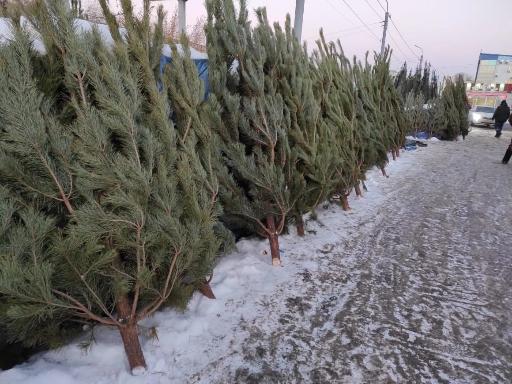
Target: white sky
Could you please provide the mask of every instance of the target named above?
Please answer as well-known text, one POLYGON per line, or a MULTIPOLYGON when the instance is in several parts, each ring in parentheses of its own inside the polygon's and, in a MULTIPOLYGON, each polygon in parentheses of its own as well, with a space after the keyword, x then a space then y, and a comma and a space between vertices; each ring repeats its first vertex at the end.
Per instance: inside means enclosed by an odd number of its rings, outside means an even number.
MULTIPOLYGON (((474 76, 480 51, 491 53, 512 54, 512 0, 389 0, 389 8, 392 19, 402 35, 404 39, 390 23, 388 41, 394 51, 392 66, 397 69, 405 59, 411 66, 416 66, 421 52, 415 45, 423 47, 425 59, 432 63, 439 72, 447 75, 464 71, 474 76)), ((339 38, 346 53, 363 58, 366 51, 379 50, 384 12, 379 3, 386 6, 386 0, 305 0, 303 37, 311 48, 322 26, 327 38, 333 40, 339 38), (346 4, 351 7, 368 26, 367 30, 346 4)), ((266 6, 270 21, 284 22, 287 12, 293 16, 296 0, 247 0, 250 9, 266 6)), ((204 0, 187 0, 187 22, 191 25, 200 17, 205 16, 204 0)), ((177 6, 177 0, 154 1, 155 6, 161 3, 171 13, 177 6)), ((89 4, 96 0, 83 0, 89 4)), ((142 0, 133 0, 136 5, 142 0)), ((118 0, 110 0, 113 5, 118 0)))

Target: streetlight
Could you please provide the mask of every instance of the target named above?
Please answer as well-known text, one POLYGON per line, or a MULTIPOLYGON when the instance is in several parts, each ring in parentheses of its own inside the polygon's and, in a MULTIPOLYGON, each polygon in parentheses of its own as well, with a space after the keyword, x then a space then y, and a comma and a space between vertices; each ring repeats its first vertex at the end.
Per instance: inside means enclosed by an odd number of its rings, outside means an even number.
POLYGON ((414 46, 419 49, 421 50, 420 64, 419 66, 420 68, 420 72, 422 70, 423 56, 423 48, 415 44, 414 46))

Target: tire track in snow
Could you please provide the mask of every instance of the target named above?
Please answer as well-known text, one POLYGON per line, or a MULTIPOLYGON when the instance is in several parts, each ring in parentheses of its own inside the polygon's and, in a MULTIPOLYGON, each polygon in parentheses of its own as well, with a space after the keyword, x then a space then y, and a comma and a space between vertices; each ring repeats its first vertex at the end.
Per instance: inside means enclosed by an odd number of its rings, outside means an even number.
MULTIPOLYGON (((512 315, 511 300, 512 198, 512 168, 496 164, 503 153, 489 131, 474 130, 464 143, 439 143, 418 154, 416 168, 393 176, 381 187, 386 199, 361 219, 359 230, 317 252, 318 266, 314 271, 305 270, 296 276, 296 280, 280 288, 275 296, 267 297, 258 309, 260 316, 250 322, 241 321, 238 330, 247 336, 240 344, 239 358, 221 358, 198 374, 194 382, 225 383, 506 383, 512 382, 512 315)), ((333 235, 341 228, 331 228, 333 235)))

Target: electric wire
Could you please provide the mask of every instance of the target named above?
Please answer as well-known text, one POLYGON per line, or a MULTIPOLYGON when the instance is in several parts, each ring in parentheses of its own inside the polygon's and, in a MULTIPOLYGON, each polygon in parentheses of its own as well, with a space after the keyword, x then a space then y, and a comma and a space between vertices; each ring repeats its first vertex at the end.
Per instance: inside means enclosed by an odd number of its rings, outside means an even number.
POLYGON ((377 2, 383 10, 385 12, 387 12, 386 8, 384 8, 384 7, 379 0, 376 0, 377 2))
POLYGON ((365 26, 369 33, 373 36, 378 40, 380 40, 378 36, 372 31, 366 23, 359 15, 350 5, 346 0, 341 0, 349 9, 360 22, 365 26))
POLYGON ((391 17, 390 18, 391 22, 394 27, 398 33, 400 37, 405 44, 408 48, 413 54, 416 58, 420 58, 419 57, 410 46, 400 31, 391 17))
POLYGON ((379 18, 383 17, 378 13, 378 12, 371 4, 369 1, 370 0, 364 0, 366 3, 379 18))

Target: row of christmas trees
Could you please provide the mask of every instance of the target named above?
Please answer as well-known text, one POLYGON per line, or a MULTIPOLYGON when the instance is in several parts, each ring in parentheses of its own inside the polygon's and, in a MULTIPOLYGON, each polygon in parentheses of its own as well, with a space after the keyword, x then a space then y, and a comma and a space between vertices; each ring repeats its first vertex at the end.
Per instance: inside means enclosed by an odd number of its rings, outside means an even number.
POLYGON ((460 135, 467 136, 469 125, 468 117, 469 103, 466 97, 466 90, 462 75, 453 78, 446 78, 441 91, 438 91, 438 79, 436 73, 431 70, 431 66, 427 63, 422 71, 419 66, 415 72, 408 72, 406 63, 395 77, 395 85, 401 95, 408 118, 408 124, 411 128, 411 132, 427 131, 430 136, 436 136, 445 140, 454 140, 460 135))
MULTIPOLYGON (((181 52, 174 45, 172 64, 161 70, 164 13, 159 7, 156 25, 151 25, 149 0, 145 0, 142 17, 135 18, 130 0, 121 0, 127 36, 122 36, 105 0, 100 0, 114 43, 108 47, 97 31, 77 33, 72 18, 60 0, 36 0, 24 13, 45 44, 46 54, 38 54, 15 16, 13 41, 0 48, 0 319, 9 340, 31 345, 56 345, 85 323, 112 326, 120 331, 131 370, 146 366, 139 340, 137 323, 163 306, 184 303, 198 287, 208 293, 206 278, 211 272, 215 258, 229 246, 232 232, 257 234, 269 239, 273 265, 280 265, 278 236, 292 224, 296 225, 298 235, 304 236, 303 215, 333 196, 339 196, 346 210, 348 194, 354 189, 358 192, 367 170, 377 165, 384 172, 389 153, 397 157, 411 124, 389 70, 390 51, 370 62, 349 61, 339 45, 320 39, 312 56, 294 39, 289 20, 284 27, 270 25, 263 9, 257 11, 258 25, 252 28, 244 0, 237 9, 231 0, 208 0, 207 34, 211 93, 207 101, 184 39, 181 52)), ((453 113, 459 114, 459 95, 454 94, 453 113)))

